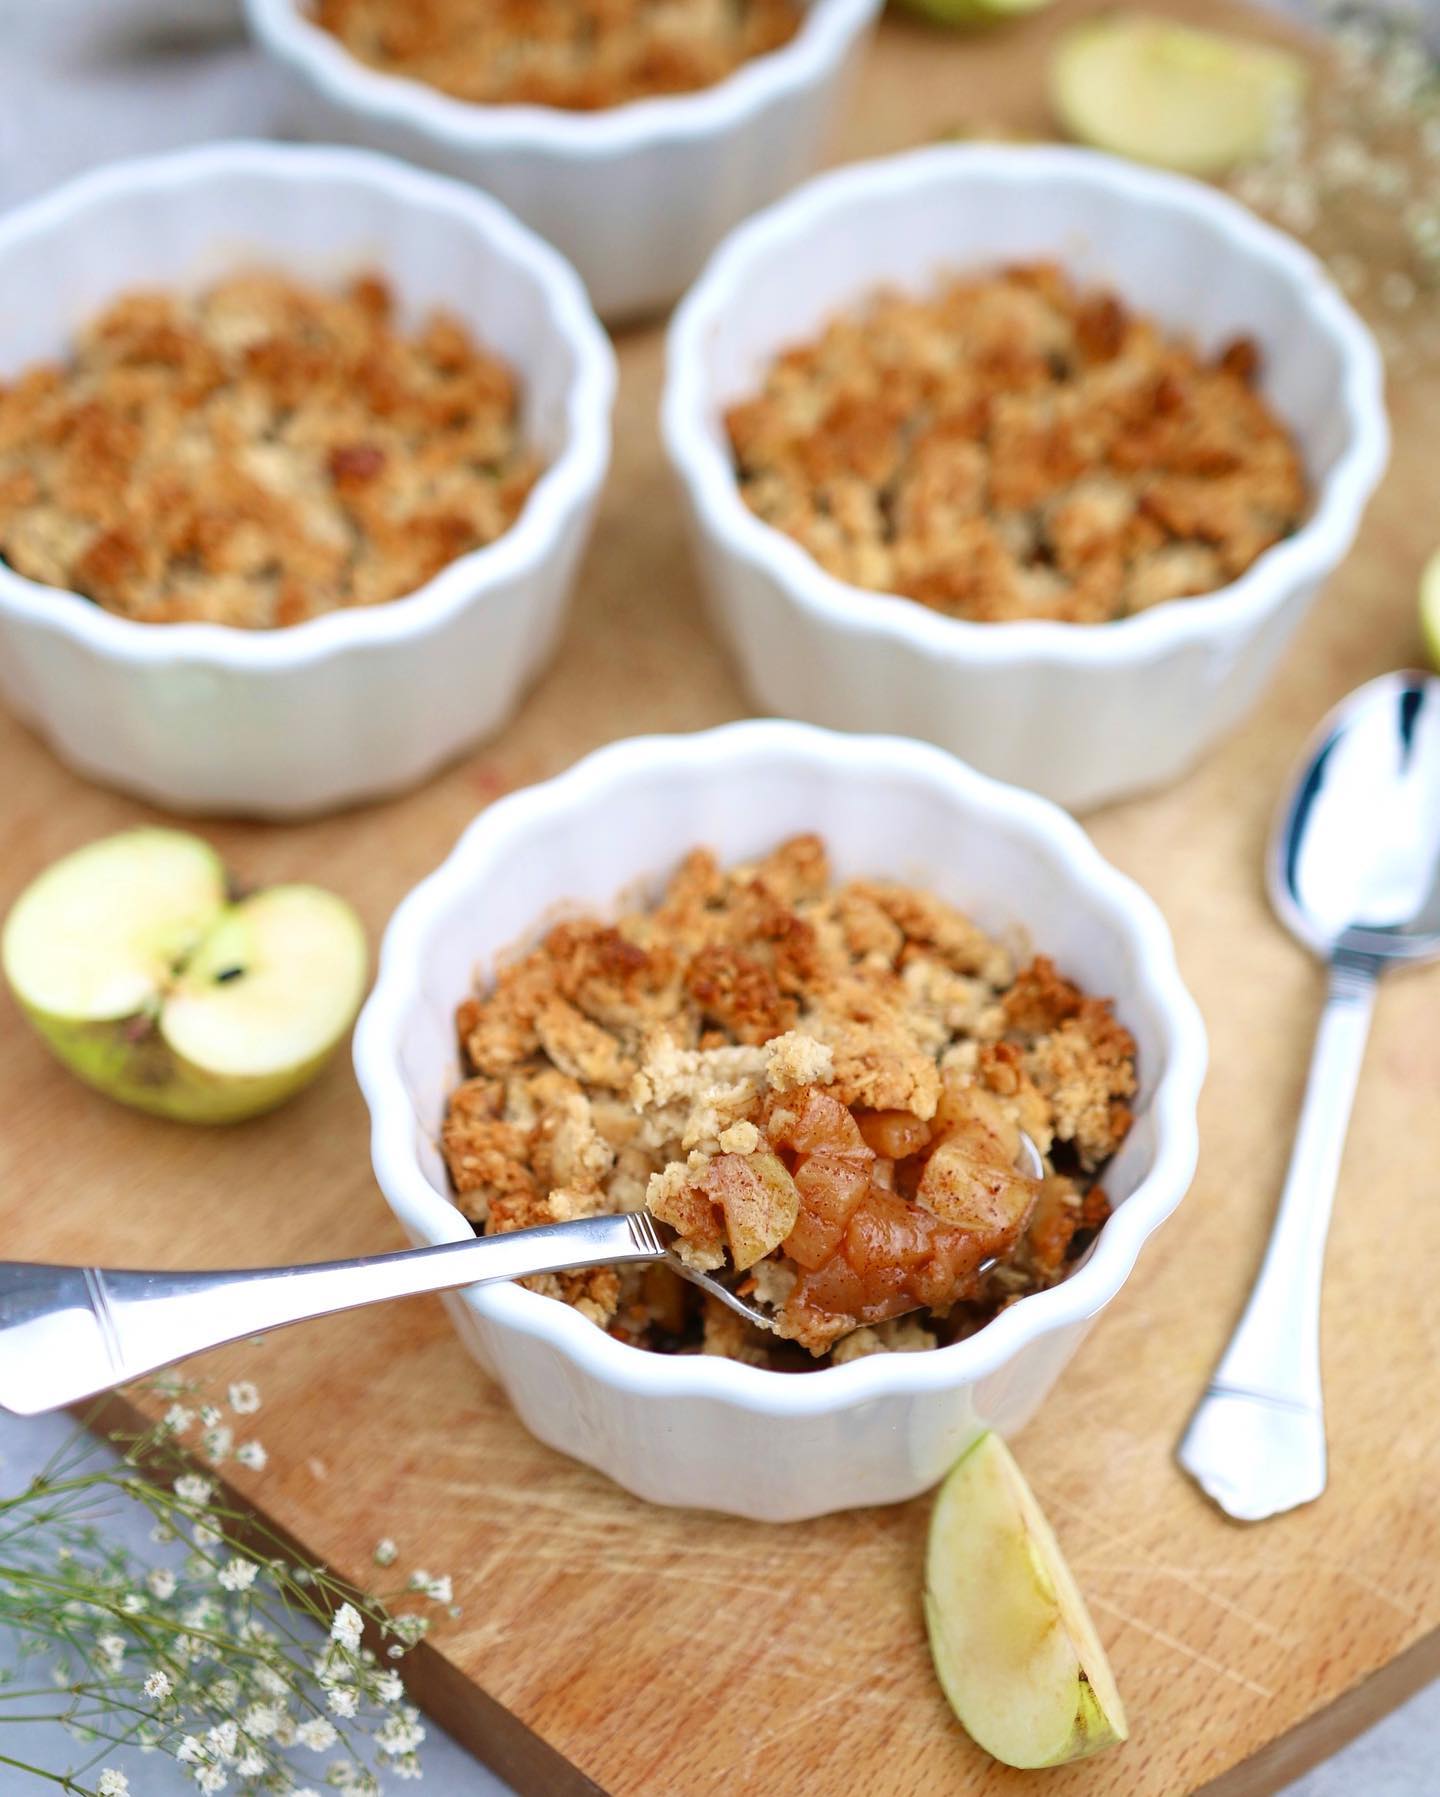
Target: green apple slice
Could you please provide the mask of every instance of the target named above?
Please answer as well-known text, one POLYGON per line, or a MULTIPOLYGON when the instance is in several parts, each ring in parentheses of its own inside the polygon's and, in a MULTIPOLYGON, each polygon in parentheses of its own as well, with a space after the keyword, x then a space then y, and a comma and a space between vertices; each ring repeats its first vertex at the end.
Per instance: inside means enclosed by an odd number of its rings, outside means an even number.
POLYGON ((981 25, 999 22, 1039 10, 1051 4, 1053 0, 904 0, 908 8, 944 25, 981 25))
POLYGON ((1440 670, 1440 551, 1436 551, 1430 558, 1422 572, 1420 584, 1420 618, 1426 652, 1432 666, 1440 670))
POLYGON ((925 1605, 930 1641, 940 1682, 959 1720, 979 1745, 1003 1763, 1020 1768, 1055 1767, 1127 1739, 1125 1713, 1106 1655, 1051 1528, 1003 1441, 987 1432, 974 1444, 945 1480, 932 1515, 927 1553, 925 1605))
POLYGON ((1138 14, 1117 14, 1078 24, 1065 33, 1055 50, 1050 70, 1052 102, 1066 131, 1079 141, 1126 157, 1201 176, 1219 175, 1266 152, 1282 122, 1300 106, 1307 83, 1307 68, 1299 58, 1283 50, 1138 14))
POLYGON ((369 960, 362 926, 345 901, 315 886, 279 886, 231 902, 223 863, 207 844, 182 832, 144 828, 103 839, 59 860, 26 889, 6 920, 0 958, 17 999, 53 1051, 79 1076, 121 1102, 168 1117, 203 1123, 236 1121, 276 1106, 311 1079, 347 1032, 363 993, 369 960))

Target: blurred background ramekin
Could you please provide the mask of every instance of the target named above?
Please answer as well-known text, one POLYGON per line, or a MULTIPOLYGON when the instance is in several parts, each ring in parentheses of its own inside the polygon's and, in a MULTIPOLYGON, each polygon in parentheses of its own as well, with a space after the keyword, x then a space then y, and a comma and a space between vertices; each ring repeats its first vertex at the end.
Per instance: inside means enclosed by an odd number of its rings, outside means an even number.
POLYGON ((725 231, 814 171, 883 0, 801 0, 805 16, 796 38, 776 51, 753 59, 710 88, 585 113, 528 105, 489 106, 465 102, 419 82, 378 71, 361 62, 310 18, 306 0, 245 0, 257 41, 291 74, 297 96, 296 123, 306 134, 376 147, 475 183, 498 197, 576 264, 600 313, 612 321, 653 311, 677 299, 725 231))
POLYGON ((1389 452, 1381 362, 1372 338, 1308 252, 1212 188, 1086 151, 1043 147, 959 146, 929 149, 843 169, 814 181, 736 231, 717 252, 671 323, 661 427, 686 500, 707 594, 757 709, 847 729, 906 732, 941 744, 985 771, 1078 809, 1172 782, 1253 706, 1321 585, 1346 554, 1389 452), (925 293, 947 276, 1032 259, 1055 260, 1082 283, 1111 285, 1128 305, 1209 351, 1240 335, 1261 349, 1263 392, 1300 445, 1313 494, 1305 522, 1216 595, 1172 601, 1112 624, 976 623, 943 617, 908 599, 860 590, 829 575, 799 544, 754 516, 741 498, 723 422, 726 408, 757 390, 779 350, 816 337, 832 314, 856 306, 881 285, 925 293))
POLYGON ((937 1480, 983 1425, 1014 1431, 1033 1413, 1099 1311, 1124 1284, 1143 1242, 1185 1195, 1197 1158, 1196 1107, 1207 1055, 1202 1021, 1178 974, 1166 925, 1147 896, 1102 860, 1078 825, 1052 804, 981 777, 933 747, 899 739, 839 734, 777 721, 751 721, 688 736, 639 738, 600 750, 558 778, 502 799, 472 823, 447 861, 403 901, 385 933, 378 982, 356 1029, 355 1066, 371 1112, 376 1178, 414 1245, 465 1239, 471 1230, 451 1198, 439 1137, 448 1095, 461 1079, 454 1011, 503 950, 535 937, 560 906, 608 911, 622 893, 654 892, 687 848, 703 842, 726 861, 751 858, 798 831, 819 831, 840 877, 864 873, 906 879, 964 907, 988 930, 1019 929, 1091 992, 1108 995, 1139 1046, 1135 1125, 1103 1179, 1115 1209, 1080 1268, 1065 1283, 1017 1302, 970 1339, 925 1353, 883 1354, 805 1374, 768 1371, 716 1356, 658 1354, 618 1342, 566 1304, 508 1283, 472 1288, 447 1300, 464 1340, 539 1439, 600 1469, 642 1498, 776 1521, 911 1497, 937 1480))
POLYGON ((372 270, 389 283, 406 324, 439 305, 452 311, 518 375, 523 433, 546 467, 513 527, 490 545, 457 559, 411 597, 333 612, 288 628, 250 631, 206 623, 146 624, 111 614, 86 598, 29 580, 0 562, 0 687, 9 705, 81 773, 177 811, 282 817, 315 813, 406 788, 502 725, 553 646, 609 460, 614 355, 572 269, 496 203, 470 188, 366 152, 229 143, 111 166, 0 219, 0 380, 32 362, 64 357, 76 329, 121 292, 138 287, 191 289, 258 265, 324 284, 372 270))

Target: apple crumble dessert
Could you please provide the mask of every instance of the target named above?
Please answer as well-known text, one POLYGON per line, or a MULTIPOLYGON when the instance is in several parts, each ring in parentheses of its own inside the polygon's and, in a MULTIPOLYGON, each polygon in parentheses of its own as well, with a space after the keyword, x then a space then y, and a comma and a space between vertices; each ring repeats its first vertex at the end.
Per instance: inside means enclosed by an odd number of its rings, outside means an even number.
POLYGON ((1260 353, 1242 337, 1208 359, 1102 289, 1081 290, 1056 266, 1038 263, 951 283, 932 299, 882 292, 863 311, 834 319, 816 342, 787 350, 770 366, 760 394, 730 409, 726 422, 743 498, 758 517, 794 538, 832 575, 855 586, 911 599, 946 616, 975 621, 1048 619, 1089 625, 1124 618, 1166 601, 1212 592, 1241 575, 1263 551, 1296 528, 1306 505, 1306 480, 1294 440, 1257 391, 1260 353))
POLYGON ((539 471, 521 438, 514 377, 452 317, 437 310, 414 335, 399 331, 384 282, 365 276, 333 295, 258 271, 227 280, 195 296, 135 290, 112 302, 81 334, 67 363, 34 365, 0 386, 0 557, 21 575, 86 596, 108 610, 141 622, 205 621, 248 628, 291 625, 335 609, 393 600, 416 590, 453 560, 496 539, 514 522, 539 471))
POLYGON ((357 58, 384 71, 417 79, 460 99, 481 104, 530 104, 581 111, 604 109, 647 97, 690 92, 714 85, 750 59, 779 48, 793 37, 802 19, 798 0, 318 0, 313 17, 357 58))
POLYGON ((613 925, 586 919, 558 922, 534 949, 500 969, 490 990, 461 1004, 456 1019, 468 1076, 450 1097, 442 1143, 459 1207, 484 1234, 646 1206, 669 1229, 686 1263, 724 1278, 774 1316, 774 1334, 759 1329, 663 1267, 585 1270, 527 1280, 629 1343, 671 1351, 701 1350, 777 1367, 933 1346, 971 1333, 1007 1304, 1062 1279, 1110 1212, 1096 1177, 1129 1131, 1136 1048, 1106 1000, 1085 995, 1042 956, 1017 964, 1012 951, 934 895, 882 880, 833 881, 821 840, 802 835, 754 864, 723 871, 705 849, 690 852, 653 908, 627 911, 613 925), (1022 1129, 1043 1157, 1043 1178, 1019 1171, 1022 1129))

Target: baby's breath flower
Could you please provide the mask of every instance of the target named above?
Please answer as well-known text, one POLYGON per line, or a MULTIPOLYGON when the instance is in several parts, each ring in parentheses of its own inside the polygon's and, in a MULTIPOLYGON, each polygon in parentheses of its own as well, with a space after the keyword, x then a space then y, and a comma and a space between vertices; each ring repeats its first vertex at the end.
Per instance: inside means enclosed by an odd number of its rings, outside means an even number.
POLYGON ((413 1613, 404 1613, 394 1617, 392 1621, 393 1632, 408 1646, 414 1646, 428 1631, 430 1626, 429 1619, 413 1613))
POLYGON ((232 1677, 224 1677, 213 1682, 208 1689, 212 1706, 228 1712, 235 1706, 239 1695, 239 1681, 232 1677))
POLYGON ((323 1752, 333 1746, 339 1737, 332 1723, 324 1715, 309 1718, 296 1728, 296 1737, 300 1744, 316 1752, 323 1752))
POLYGON ((255 1582, 259 1569, 255 1562, 238 1556, 232 1557, 219 1569, 216 1576, 220 1585, 230 1592, 241 1592, 249 1589, 255 1582))
POLYGON ((208 1730, 206 1738, 206 1745, 216 1757, 232 1757, 236 1749, 238 1737, 238 1725, 233 1719, 228 1718, 208 1730))
POLYGON ((254 1739, 265 1739, 275 1734, 280 1724, 280 1714, 272 1705, 258 1703, 250 1705, 241 1718, 241 1725, 246 1735, 254 1739))
MULTIPOLYGON (((16 1498, 0 1498, 7 1530, 24 1536, 38 1567, 56 1570, 52 1596, 41 1602, 0 1567, 0 1627, 12 1621, 43 1667, 51 1664, 71 1732, 86 1743, 122 1738, 147 1753, 162 1752, 189 1774, 200 1797, 317 1797, 313 1788, 297 1792, 291 1761, 301 1747, 324 1758, 323 1785, 353 1797, 379 1797, 378 1770, 404 1780, 419 1775, 415 1747, 424 1736, 399 1675, 362 1644, 368 1625, 413 1643, 426 1629, 418 1615, 396 1622, 383 1603, 346 1593, 325 1567, 291 1561, 255 1522, 266 1547, 242 1549, 227 1538, 231 1513, 218 1499, 218 1480, 187 1465, 180 1437, 203 1430, 203 1447, 218 1460, 230 1457, 258 1472, 267 1464, 265 1448, 255 1439, 235 1444, 231 1419, 259 1409, 259 1393, 247 1382, 236 1382, 225 1411, 188 1394, 193 1386, 168 1386, 163 1417, 138 1436, 118 1436, 124 1459, 83 1475, 102 1493, 123 1496, 151 1513, 154 1540, 181 1545, 172 1565, 149 1568, 126 1548, 108 1544, 95 1527, 70 1521, 53 1509, 44 1474, 16 1498), (328 1597, 336 1612, 317 1652, 288 1621, 298 1586, 328 1597)), ((84 1779, 94 1797, 132 1797, 128 1775, 109 1767, 84 1779)), ((450 1579, 422 1572, 412 1589, 439 1603, 450 1597, 450 1579)), ((376 1563, 393 1563, 398 1549, 387 1539, 376 1548, 376 1563)))
POLYGON ((398 1548, 393 1539, 385 1537, 378 1542, 373 1551, 373 1559, 375 1564, 382 1568, 387 1568, 395 1563, 398 1556, 398 1548))
POLYGON ((425 1570, 418 1570, 413 1573, 408 1581, 408 1589, 421 1592, 436 1602, 448 1604, 452 1599, 452 1582, 449 1575, 434 1577, 425 1570))
POLYGON ((375 1742, 385 1754, 393 1756, 402 1756, 413 1752, 426 1738, 426 1730, 419 1720, 419 1712, 412 1706, 406 1706, 399 1714, 390 1716, 375 1733, 375 1742))

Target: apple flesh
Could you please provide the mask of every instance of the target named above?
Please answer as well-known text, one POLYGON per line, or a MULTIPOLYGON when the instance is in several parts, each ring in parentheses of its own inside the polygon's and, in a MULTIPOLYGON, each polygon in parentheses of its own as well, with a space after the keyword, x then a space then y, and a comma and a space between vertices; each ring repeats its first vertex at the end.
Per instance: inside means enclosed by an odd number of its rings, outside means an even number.
POLYGON ((1218 176, 1265 153, 1282 127, 1302 106, 1308 79, 1306 67, 1296 55, 1267 45, 1155 18, 1121 13, 1106 15, 1071 26, 1057 45, 1050 68, 1051 97, 1060 120, 1070 136, 1097 149, 1198 176, 1218 176))
POLYGON ((1128 1738, 1123 1706, 1101 1643, 1051 1528, 1003 1441, 987 1432, 948 1474, 933 1511, 927 1553, 925 1607, 931 1647, 940 1682, 959 1720, 979 1745, 1001 1762, 1024 1769, 1054 1766, 1081 1758, 1128 1738))
POLYGON ((85 1081, 119 1101, 159 1115, 199 1124, 239 1121, 281 1104, 316 1075, 352 1024, 367 980, 368 954, 362 925, 346 902, 316 886, 284 884, 232 900, 224 865, 208 844, 186 833, 158 828, 133 830, 95 842, 55 862, 25 890, 6 919, 0 951, 7 982, 32 1023, 61 1060, 85 1081))

